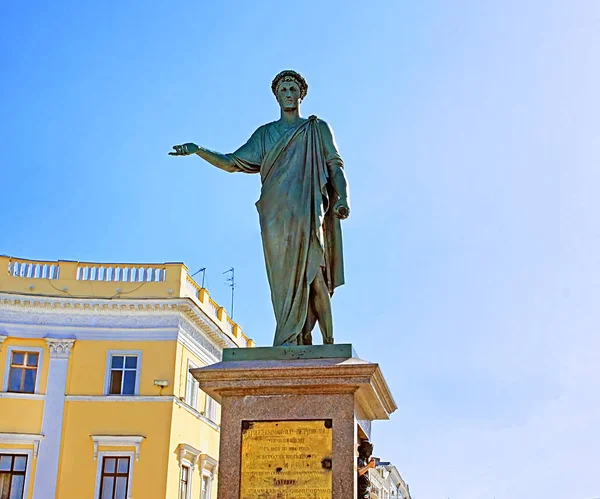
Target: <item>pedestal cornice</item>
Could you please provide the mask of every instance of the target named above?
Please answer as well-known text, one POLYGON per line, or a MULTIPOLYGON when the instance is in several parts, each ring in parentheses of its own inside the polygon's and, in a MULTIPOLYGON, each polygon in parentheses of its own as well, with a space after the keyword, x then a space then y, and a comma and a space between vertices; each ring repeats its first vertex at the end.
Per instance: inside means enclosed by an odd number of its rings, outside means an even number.
POLYGON ((342 393, 355 393, 356 401, 362 406, 365 413, 371 420, 386 419, 397 409, 396 404, 378 365, 358 358, 342 359, 263 360, 259 361, 225 361, 209 366, 191 370, 201 389, 220 402, 222 396, 245 395, 268 395, 342 393))

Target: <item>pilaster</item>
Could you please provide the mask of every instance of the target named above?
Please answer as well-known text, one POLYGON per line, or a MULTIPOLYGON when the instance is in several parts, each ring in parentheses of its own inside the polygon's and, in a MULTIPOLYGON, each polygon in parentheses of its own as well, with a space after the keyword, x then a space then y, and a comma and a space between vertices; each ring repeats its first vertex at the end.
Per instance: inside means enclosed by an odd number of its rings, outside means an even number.
POLYGON ((42 434, 46 437, 40 443, 33 493, 33 499, 46 499, 55 498, 63 425, 65 395, 69 356, 75 342, 74 339, 45 338, 50 352, 50 360, 42 426, 42 434))

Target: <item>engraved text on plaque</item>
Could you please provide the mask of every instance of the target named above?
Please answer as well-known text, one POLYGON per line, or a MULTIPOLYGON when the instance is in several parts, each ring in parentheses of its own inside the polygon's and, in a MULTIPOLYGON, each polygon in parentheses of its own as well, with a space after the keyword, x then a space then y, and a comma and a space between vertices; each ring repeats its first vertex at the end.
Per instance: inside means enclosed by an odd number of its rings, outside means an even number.
POLYGON ((265 421, 243 422, 242 435, 241 478, 240 499, 332 499, 332 427, 331 420, 311 420, 309 421, 265 421))

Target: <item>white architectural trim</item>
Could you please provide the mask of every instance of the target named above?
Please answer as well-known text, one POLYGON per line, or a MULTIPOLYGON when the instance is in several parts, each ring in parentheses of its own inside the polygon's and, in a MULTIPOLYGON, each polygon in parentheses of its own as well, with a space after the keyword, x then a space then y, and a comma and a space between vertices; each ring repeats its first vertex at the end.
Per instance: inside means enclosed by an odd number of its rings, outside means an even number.
POLYGON ((212 421, 203 414, 187 404, 184 400, 180 400, 178 397, 173 397, 173 401, 180 407, 184 409, 194 416, 198 419, 204 422, 217 431, 220 431, 220 426, 216 422, 212 421))
POLYGON ((106 367, 105 374, 104 389, 103 393, 108 396, 110 396, 109 392, 110 390, 111 361, 112 356, 124 355, 137 356, 138 360, 136 370, 135 390, 134 395, 139 395, 140 391, 140 385, 142 361, 142 350, 107 350, 106 367))
POLYGON ((50 338, 46 338, 46 342, 50 352, 50 358, 64 359, 68 359, 72 350, 75 340, 76 339, 50 338))
POLYGON ((20 449, 4 448, 0 448, 0 454, 23 454, 27 455, 27 464, 25 474, 25 480, 23 496, 25 498, 29 498, 29 486, 31 479, 32 457, 38 451, 33 451, 29 449, 20 449))
POLYGON ((117 447, 121 446, 126 447, 135 447, 135 455, 136 461, 139 461, 140 453, 140 448, 141 442, 147 437, 140 435, 90 435, 93 441, 94 447, 94 460, 97 460, 99 453, 99 446, 113 446, 117 447))
MULTIPOLYGON (((0 433, 0 444, 16 444, 33 445, 33 457, 37 459, 39 448, 40 441, 44 438, 44 435, 38 434, 31 434, 9 433, 0 433)), ((0 449, 0 452, 4 453, 8 451, 4 449, 0 449)), ((20 451, 24 451, 23 449, 19 449, 20 451)))
MULTIPOLYGON (((178 332, 176 319, 172 319, 173 327, 153 327, 149 323, 148 327, 129 327, 124 319, 120 325, 115 322, 114 327, 87 326, 73 327, 69 321, 73 318, 65 313, 63 325, 51 325, 45 324, 41 326, 37 324, 3 323, 3 327, 9 333, 8 337, 12 336, 22 338, 42 339, 49 335, 63 335, 67 332, 77 340, 134 341, 172 341, 177 339, 178 332)), ((0 312, 0 322, 2 316, 0 312)))
MULTIPOLYGON (((186 499, 191 499, 192 495, 193 479, 193 474, 198 458, 200 451, 192 446, 187 444, 182 443, 177 446, 177 454, 180 471, 180 476, 179 487, 181 487, 181 475, 183 472, 183 466, 187 467, 189 471, 188 474, 187 488, 186 499)), ((178 492, 181 493, 180 489, 178 492)))
POLYGON ((60 449, 62 440, 65 398, 67 377, 70 352, 74 344, 75 340, 71 338, 45 338, 50 352, 45 400, 42 421, 42 432, 46 437, 40 446, 34 481, 33 499, 41 499, 47 497, 55 497, 58 475, 58 464, 60 457, 60 449))
POLYGON ((199 382, 189 373, 190 369, 195 369, 199 367, 192 360, 188 359, 187 363, 187 367, 185 375, 185 402, 191 407, 197 409, 199 393, 199 382), (192 379, 191 383, 192 385, 192 390, 195 389, 195 404, 192 404, 192 401, 188 397, 190 389, 190 376, 192 379))
POLYGON ((217 475, 219 466, 218 460, 205 453, 204 453, 199 456, 199 468, 201 479, 208 478, 208 499, 212 496, 213 481, 217 475))
POLYGON ((12 345, 8 347, 6 355, 6 362, 2 387, 2 392, 7 392, 8 388, 10 368, 12 359, 12 351, 34 352, 39 354, 34 393, 39 395, 39 387, 43 362, 44 347, 23 347, 16 345, 12 345))
POLYGON ((16 399, 37 400, 45 400, 45 394, 37 394, 13 392, 0 392, 0 399, 4 398, 11 399, 16 399))
POLYGON ((154 403, 173 402, 174 396, 167 395, 147 396, 125 395, 68 395, 65 397, 67 402, 150 402, 154 403))
POLYGON ((179 465, 185 464, 193 468, 195 467, 199 456, 201 453, 201 451, 188 444, 180 443, 176 449, 179 465))
POLYGON ((134 453, 130 451, 125 451, 121 452, 117 451, 100 451, 97 456, 97 465, 94 496, 95 498, 99 497, 102 473, 103 457, 129 457, 129 472, 127 494, 127 499, 131 499, 131 493, 134 462, 134 453))
POLYGON ((201 453, 199 457, 199 467, 201 472, 205 474, 214 475, 218 472, 218 468, 219 464, 218 460, 205 453, 201 453))
MULTIPOLYGON (((187 488, 186 499, 190 499, 192 497, 193 477, 193 472, 200 454, 199 450, 188 444, 180 443, 177 448, 177 455, 180 473, 179 489, 181 486, 181 475, 183 472, 183 466, 187 467, 189 471, 188 474, 187 488)), ((181 494, 181 489, 177 491, 181 494)))
POLYGON ((74 335, 76 339, 92 339, 83 337, 86 327, 95 330, 99 328, 138 329, 145 327, 152 329, 168 327, 178 327, 180 321, 190 322, 195 330, 201 330, 215 347, 216 352, 223 348, 237 346, 229 334, 220 328, 216 319, 212 317, 190 298, 162 299, 113 299, 35 296, 10 293, 0 293, 0 325, 6 324, 6 331, 11 335, 15 334, 10 330, 17 325, 29 324, 39 326, 30 331, 31 337, 42 337, 48 334, 53 326, 60 326, 62 334, 67 330, 74 335))
POLYGON ((193 335, 181 328, 177 337, 177 341, 186 348, 194 355, 200 359, 200 361, 206 365, 210 365, 219 362, 221 359, 221 355, 217 356, 212 352, 206 349, 204 345, 200 343, 199 336, 203 333, 197 333, 197 335, 193 335))
POLYGON ((7 338, 9 336, 0 334, 0 353, 2 350, 2 345, 3 343, 7 338))

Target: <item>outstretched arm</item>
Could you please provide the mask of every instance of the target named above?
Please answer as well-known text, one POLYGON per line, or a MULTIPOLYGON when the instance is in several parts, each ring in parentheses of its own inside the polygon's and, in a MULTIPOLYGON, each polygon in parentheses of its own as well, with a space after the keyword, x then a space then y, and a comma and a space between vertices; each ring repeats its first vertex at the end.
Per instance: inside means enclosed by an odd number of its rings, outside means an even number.
POLYGON ((218 168, 228 172, 234 172, 238 171, 233 160, 228 156, 224 154, 206 149, 193 143, 187 143, 185 144, 173 146, 174 152, 170 152, 169 155, 176 156, 186 156, 194 154, 199 156, 209 163, 218 168))

